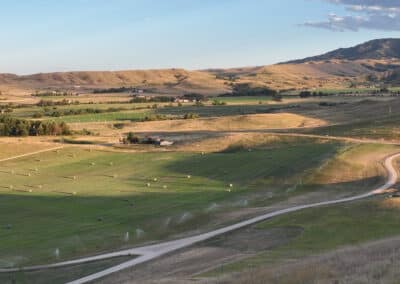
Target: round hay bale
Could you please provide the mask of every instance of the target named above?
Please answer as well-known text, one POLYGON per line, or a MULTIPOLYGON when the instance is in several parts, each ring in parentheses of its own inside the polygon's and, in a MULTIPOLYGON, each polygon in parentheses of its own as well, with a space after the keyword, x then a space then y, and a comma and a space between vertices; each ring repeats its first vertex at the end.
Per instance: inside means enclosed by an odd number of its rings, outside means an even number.
POLYGON ((167 189, 167 185, 163 185, 163 188, 166 189, 167 189))
POLYGON ((187 175, 187 178, 190 179, 191 177, 191 175, 187 175))
POLYGON ((157 178, 153 178, 153 181, 156 182, 159 180, 157 178))
POLYGON ((149 183, 147 183, 146 186, 149 187, 152 185, 149 183))

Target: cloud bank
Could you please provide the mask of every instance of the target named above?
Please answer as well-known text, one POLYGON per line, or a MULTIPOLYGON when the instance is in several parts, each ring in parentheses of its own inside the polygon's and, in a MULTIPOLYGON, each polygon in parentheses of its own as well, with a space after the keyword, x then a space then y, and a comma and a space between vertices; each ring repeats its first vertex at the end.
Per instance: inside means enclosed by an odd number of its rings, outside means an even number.
POLYGON ((325 2, 329 2, 335 4, 345 6, 349 13, 348 15, 344 15, 330 14, 326 21, 309 21, 303 24, 305 26, 328 29, 334 31, 357 31, 361 29, 365 29, 389 31, 400 31, 400 0, 325 0, 325 2))

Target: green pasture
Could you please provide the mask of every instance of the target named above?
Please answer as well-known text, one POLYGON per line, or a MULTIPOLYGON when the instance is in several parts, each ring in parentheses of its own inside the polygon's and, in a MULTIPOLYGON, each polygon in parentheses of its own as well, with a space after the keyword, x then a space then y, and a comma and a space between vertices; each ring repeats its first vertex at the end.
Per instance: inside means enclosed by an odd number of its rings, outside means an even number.
POLYGON ((347 246, 352 246, 375 240, 397 236, 400 234, 400 207, 392 207, 384 206, 384 199, 380 198, 339 205, 309 209, 289 214, 266 221, 255 226, 255 228, 261 230, 268 230, 280 228, 283 230, 297 228, 303 232, 286 244, 264 251, 245 259, 225 265, 206 274, 207 275, 214 275, 227 272, 238 271, 249 268, 260 267, 266 265, 270 266, 274 264, 301 259, 307 256, 318 254, 347 246))
POLYGON ((0 266, 4 267, 53 262, 139 244, 147 241, 165 239, 175 234, 207 226, 214 217, 213 212, 214 204, 229 204, 226 210, 237 210, 237 206, 244 206, 240 202, 252 194, 270 192, 279 200, 288 196, 287 190, 337 152, 339 143, 321 143, 311 140, 291 144, 278 143, 264 149, 223 153, 198 154, 190 153, 125 153, 98 151, 71 147, 5 162, 0 165, 0 243, 0 266), (55 253, 58 248, 59 256, 55 253))

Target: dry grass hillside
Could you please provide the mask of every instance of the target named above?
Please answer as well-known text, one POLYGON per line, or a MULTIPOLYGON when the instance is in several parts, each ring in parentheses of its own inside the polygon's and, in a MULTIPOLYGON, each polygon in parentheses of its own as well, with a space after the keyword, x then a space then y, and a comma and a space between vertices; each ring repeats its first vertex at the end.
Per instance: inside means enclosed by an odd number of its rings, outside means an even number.
POLYGON ((227 131, 250 130, 273 129, 292 128, 315 127, 325 125, 325 121, 295 114, 287 113, 280 113, 278 114, 263 114, 247 115, 231 116, 211 118, 192 119, 186 120, 175 120, 155 121, 134 123, 130 130, 138 132, 155 131, 227 131))
POLYGON ((254 86, 263 86, 278 90, 297 89, 311 89, 315 88, 334 89, 347 88, 354 84, 361 85, 370 85, 374 82, 369 82, 367 78, 368 74, 377 78, 385 78, 389 72, 396 70, 400 67, 400 61, 396 59, 374 60, 375 59, 353 60, 355 61, 333 59, 322 61, 311 61, 297 64, 297 63, 280 64, 258 67, 229 69, 225 70, 209 70, 214 74, 220 77, 233 78, 235 83, 248 83, 254 86))
POLYGON ((166 69, 164 70, 139 70, 117 71, 93 71, 71 72, 42 73, 38 74, 19 76, 8 74, 0 74, 0 87, 4 88, 12 86, 24 89, 63 88, 73 88, 77 89, 104 88, 128 86, 132 86, 150 89, 155 88, 160 91, 170 92, 173 91, 179 93, 192 91, 207 94, 217 94, 229 91, 222 80, 217 80, 215 76, 206 72, 196 71, 189 71, 181 69, 166 69))
POLYGON ((72 88, 87 89, 131 86, 148 89, 154 92, 178 94, 193 92, 209 95, 216 95, 231 91, 231 87, 239 83, 247 83, 253 86, 261 86, 279 90, 324 88, 325 89, 337 89, 357 86, 362 87, 374 86, 383 82, 388 82, 392 85, 398 85, 400 76, 400 40, 394 39, 384 39, 367 42, 351 48, 343 48, 318 56, 302 59, 280 64, 265 66, 225 69, 213 69, 198 71, 190 71, 182 69, 109 71, 91 71, 44 73, 21 76, 10 74, 0 74, 0 91, 9 88, 30 90, 59 88, 60 89, 72 88))

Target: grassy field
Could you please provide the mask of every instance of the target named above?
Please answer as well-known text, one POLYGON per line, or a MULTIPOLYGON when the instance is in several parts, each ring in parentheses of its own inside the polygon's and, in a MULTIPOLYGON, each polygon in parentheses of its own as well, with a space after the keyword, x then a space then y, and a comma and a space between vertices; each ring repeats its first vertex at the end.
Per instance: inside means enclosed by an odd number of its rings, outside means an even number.
POLYGON ((341 136, 357 138, 382 139, 394 139, 396 140, 400 138, 400 128, 398 122, 400 117, 397 113, 392 115, 388 115, 381 118, 371 120, 367 120, 340 125, 335 125, 312 130, 310 133, 316 134, 336 136, 341 136))
MULTIPOLYGON (((394 236, 400 234, 400 227, 396 225, 400 220, 400 202, 396 200, 389 200, 380 198, 365 201, 334 206, 309 209, 289 214, 259 224, 254 227, 261 230, 290 229, 295 228, 303 232, 288 243, 268 250, 262 251, 246 259, 223 266, 205 275, 218 275, 222 273, 238 271, 261 266, 268 264, 280 265, 295 259, 301 259, 307 256, 326 252, 343 246, 354 245, 373 240, 394 236)), ((350 196, 362 192, 366 192, 384 183, 382 178, 383 172, 379 162, 389 153, 399 151, 395 146, 365 144, 363 145, 351 145, 340 150, 333 159, 329 160, 318 170, 307 176, 297 188, 297 194, 303 194, 310 190, 324 192, 329 200, 329 193, 333 190, 337 196, 350 196)), ((313 202, 306 199, 302 204, 313 202)))
POLYGON ((239 115, 252 114, 267 113, 271 112, 278 107, 267 105, 260 105, 232 105, 212 106, 208 105, 202 106, 193 106, 171 107, 159 108, 156 112, 161 114, 170 115, 182 115, 186 113, 195 113, 202 117, 212 117, 232 115, 239 115))
POLYGON ((105 113, 91 114, 74 115, 55 118, 49 118, 49 120, 62 121, 67 123, 92 122, 97 122, 120 121, 139 121, 143 120, 146 116, 150 114, 151 112, 147 110, 138 110, 136 111, 125 111, 105 113))
POLYGON ((42 263, 84 255, 115 248, 129 246, 151 240, 165 238, 173 234, 197 228, 208 223, 212 213, 207 209, 215 203, 232 202, 230 205, 257 191, 272 190, 277 197, 287 196, 286 188, 298 183, 306 171, 316 167, 336 152, 340 144, 334 143, 322 143, 310 141, 287 144, 273 143, 269 148, 251 151, 237 151, 202 155, 187 153, 137 153, 133 154, 84 150, 76 148, 67 148, 2 163, 0 169, 0 197, 3 205, 0 209, 0 235, 3 240, 0 245, 1 266, 15 266, 37 263, 42 263), (55 252, 58 248, 59 256, 55 258, 55 252), (230 182, 234 187, 228 191, 230 182))
POLYGON ((186 131, 228 131, 251 130, 276 129, 287 128, 309 127, 314 126, 321 126, 325 124, 324 121, 299 115, 288 113, 280 113, 278 114, 272 113, 270 114, 260 114, 246 115, 228 116, 212 118, 196 119, 187 119, 143 122, 132 124, 130 129, 134 131, 186 131))
POLYGON ((259 102, 263 103, 267 103, 271 101, 272 100, 272 96, 246 96, 248 97, 242 96, 232 96, 230 97, 216 97, 211 99, 211 101, 215 99, 215 100, 229 104, 258 104, 259 102))
POLYGON ((43 150, 55 147, 54 145, 50 145, 45 143, 18 143, 18 147, 15 147, 15 143, 6 141, 1 141, 0 144, 0 160, 20 155, 23 155, 29 153, 43 150))
POLYGON ((288 274, 280 280, 284 279, 288 282, 271 281, 278 273, 273 273, 273 268, 283 266, 313 255, 317 255, 338 249, 343 247, 359 245, 369 241, 392 237, 400 234, 400 229, 398 225, 400 221, 400 202, 383 199, 376 199, 328 207, 310 209, 286 215, 258 224, 256 228, 260 230, 267 230, 279 228, 283 230, 297 228, 303 232, 287 243, 269 250, 262 251, 251 257, 225 265, 203 275, 206 276, 215 276, 224 273, 243 271, 243 275, 250 276, 246 270, 251 269, 252 273, 265 269, 270 271, 271 283, 296 283, 294 279, 288 274))

